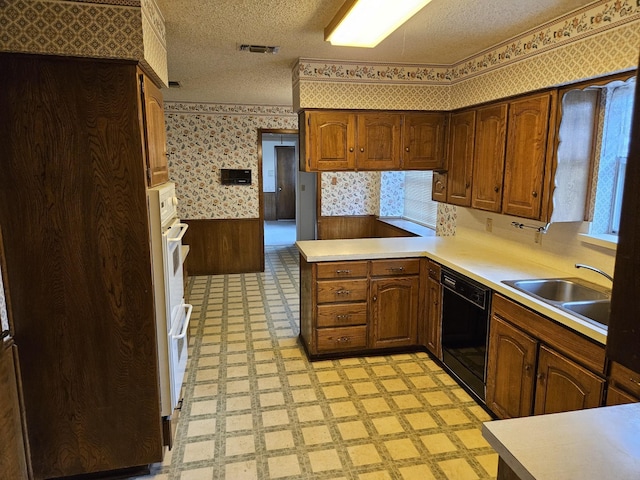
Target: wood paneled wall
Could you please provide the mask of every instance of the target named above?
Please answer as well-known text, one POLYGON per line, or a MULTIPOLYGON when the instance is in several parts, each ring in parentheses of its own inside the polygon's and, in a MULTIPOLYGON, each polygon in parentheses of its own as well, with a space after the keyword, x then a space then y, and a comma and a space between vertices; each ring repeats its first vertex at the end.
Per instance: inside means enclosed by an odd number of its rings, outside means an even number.
POLYGON ((259 272, 264 271, 264 223, 259 219, 206 219, 204 220, 184 220, 189 226, 184 238, 183 242, 191 247, 186 260, 189 275, 209 275, 238 273, 259 272))
POLYGON ((276 203, 276 192, 263 192, 264 204, 264 221, 270 221, 277 220, 276 203))
POLYGON ((417 235, 386 223, 379 221, 376 216, 369 215, 367 216, 323 216, 318 219, 318 239, 324 240, 331 239, 374 238, 399 237, 411 237, 417 235))

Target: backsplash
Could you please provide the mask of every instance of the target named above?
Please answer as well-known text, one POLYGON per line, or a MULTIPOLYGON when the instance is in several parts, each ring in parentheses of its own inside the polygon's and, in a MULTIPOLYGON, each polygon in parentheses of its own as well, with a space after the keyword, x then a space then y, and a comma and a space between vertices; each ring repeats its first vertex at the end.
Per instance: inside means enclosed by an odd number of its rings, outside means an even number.
POLYGON ((322 172, 321 177, 321 216, 378 215, 380 204, 380 182, 381 172, 342 172, 339 176, 332 172, 322 172))
POLYGON ((183 219, 231 219, 259 217, 258 153, 258 138, 257 133, 259 128, 278 129, 298 129, 298 118, 289 107, 164 102, 170 180, 176 183, 176 192, 179 199, 178 214, 183 219), (220 185, 220 168, 243 169, 252 169, 252 185, 230 186, 220 185))
POLYGON ((401 217, 404 212, 404 194, 405 172, 401 171, 390 171, 386 172, 381 172, 380 199, 380 216, 385 217, 401 217))

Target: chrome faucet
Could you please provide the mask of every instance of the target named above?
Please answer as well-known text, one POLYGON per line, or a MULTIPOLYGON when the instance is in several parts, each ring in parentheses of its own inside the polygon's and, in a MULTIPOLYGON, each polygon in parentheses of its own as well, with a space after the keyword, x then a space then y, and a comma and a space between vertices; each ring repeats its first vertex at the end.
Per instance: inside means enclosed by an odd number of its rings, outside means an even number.
POLYGON ((591 270, 602 275, 612 282, 614 280, 612 276, 601 270, 592 266, 584 264, 577 263, 575 266, 577 268, 583 268, 591 270))

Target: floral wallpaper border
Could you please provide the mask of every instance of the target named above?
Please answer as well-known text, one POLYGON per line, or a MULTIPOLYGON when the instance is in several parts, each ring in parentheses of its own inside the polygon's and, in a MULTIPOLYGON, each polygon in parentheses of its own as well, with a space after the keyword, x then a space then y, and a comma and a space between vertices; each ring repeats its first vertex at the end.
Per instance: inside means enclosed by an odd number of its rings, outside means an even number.
POLYGON ((209 103, 171 102, 166 101, 164 105, 165 113, 194 113, 217 114, 254 115, 295 115, 292 107, 286 106, 260 105, 243 105, 231 104, 209 103))
POLYGON ((586 36, 595 35, 640 19, 640 2, 636 0, 620 0, 610 1, 602 0, 593 5, 586 6, 554 21, 545 24, 453 65, 385 64, 377 64, 362 62, 346 62, 309 59, 299 59, 293 70, 293 84, 306 81, 357 82, 366 83, 373 82, 435 84, 451 84, 486 72, 580 39, 586 36))

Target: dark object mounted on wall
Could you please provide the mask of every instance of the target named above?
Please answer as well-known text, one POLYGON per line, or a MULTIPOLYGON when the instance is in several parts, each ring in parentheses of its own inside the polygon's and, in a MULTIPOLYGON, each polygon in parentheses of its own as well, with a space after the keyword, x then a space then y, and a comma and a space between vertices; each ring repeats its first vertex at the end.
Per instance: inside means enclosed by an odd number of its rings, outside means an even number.
POLYGON ((251 185, 251 169, 221 169, 221 185, 251 185))

